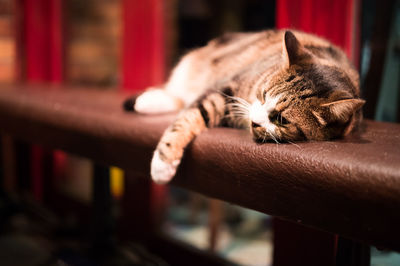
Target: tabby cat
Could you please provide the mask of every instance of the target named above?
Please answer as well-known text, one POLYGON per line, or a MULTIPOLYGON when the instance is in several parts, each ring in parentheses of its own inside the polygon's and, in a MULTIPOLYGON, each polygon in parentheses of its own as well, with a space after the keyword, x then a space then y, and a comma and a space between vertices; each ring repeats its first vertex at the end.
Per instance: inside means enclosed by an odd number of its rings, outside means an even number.
POLYGON ((172 179, 182 158, 186 146, 205 129, 223 125, 249 129, 255 141, 260 142, 270 141, 281 142, 308 140, 326 140, 345 136, 354 130, 362 119, 361 107, 365 103, 359 96, 359 77, 358 73, 341 50, 327 41, 312 35, 297 31, 269 30, 255 33, 231 33, 210 41, 206 46, 192 51, 185 55, 174 69, 168 81, 161 88, 150 88, 131 102, 131 108, 140 113, 148 114, 181 110, 176 119, 165 131, 154 153, 151 164, 151 176, 156 183, 166 183, 172 179))

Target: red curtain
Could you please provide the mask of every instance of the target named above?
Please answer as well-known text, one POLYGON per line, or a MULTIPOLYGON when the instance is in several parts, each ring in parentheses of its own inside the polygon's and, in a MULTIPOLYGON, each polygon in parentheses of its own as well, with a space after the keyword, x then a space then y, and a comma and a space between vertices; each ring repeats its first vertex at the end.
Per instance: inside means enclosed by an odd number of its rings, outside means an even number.
MULTIPOLYGON (((162 0, 123 0, 123 31, 122 54, 122 90, 135 92, 143 90, 147 87, 162 84, 165 80, 165 19, 164 15, 166 2, 162 0)), ((151 206, 153 220, 158 219, 165 202, 166 188, 153 183, 141 184, 130 184, 128 175, 125 179, 125 188, 124 197, 128 205, 137 198, 129 199, 130 195, 135 193, 140 194, 148 189, 150 196, 148 204, 151 206), (138 188, 140 185, 149 187, 142 189, 138 188)), ((143 205, 147 204, 143 201, 143 205)), ((133 209, 128 207, 127 209, 133 209)))
MULTIPOLYGON (((49 82, 57 84, 61 83, 63 76, 63 71, 62 6, 62 0, 16 0, 19 14, 19 19, 18 23, 19 27, 17 35, 17 45, 19 53, 17 67, 20 68, 16 70, 21 81, 30 82, 49 82)), ((55 173, 60 173, 62 168, 65 155, 60 152, 50 153, 45 151, 40 147, 36 145, 32 145, 31 154, 31 187, 34 197, 38 200, 43 200, 43 190, 44 184, 43 180, 44 172, 43 166, 45 160, 49 160, 55 173)))
POLYGON ((164 65, 165 61, 164 40, 164 22, 163 15, 164 1, 160 0, 123 0, 123 36, 122 59, 122 86, 124 90, 131 91, 135 91, 142 90, 149 86, 156 85, 163 82, 165 70, 164 65))
POLYGON ((49 82, 61 83, 63 76, 62 29, 62 0, 23 0, 24 28, 26 64, 26 80, 29 82, 49 82))
POLYGON ((313 33, 326 38, 342 48, 357 67, 359 66, 360 15, 360 0, 305 0, 301 1, 297 0, 277 0, 276 22, 277 28, 293 28, 308 32, 313 33))

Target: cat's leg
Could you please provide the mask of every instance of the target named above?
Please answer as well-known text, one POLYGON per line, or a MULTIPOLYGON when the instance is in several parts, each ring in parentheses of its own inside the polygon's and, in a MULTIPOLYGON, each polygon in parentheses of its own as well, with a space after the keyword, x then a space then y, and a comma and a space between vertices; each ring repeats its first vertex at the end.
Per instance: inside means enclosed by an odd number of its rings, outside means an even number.
POLYGON ((151 165, 151 175, 153 180, 157 183, 163 184, 168 182, 173 178, 180 163, 186 146, 199 134, 208 127, 211 127, 219 125, 225 114, 225 97, 219 93, 215 92, 212 92, 195 101, 190 107, 182 111, 175 122, 166 129, 154 153, 151 165))
POLYGON ((176 111, 182 109, 183 105, 182 100, 172 95, 165 90, 161 88, 150 88, 136 98, 133 108, 136 112, 141 113, 148 114, 152 114, 176 111))

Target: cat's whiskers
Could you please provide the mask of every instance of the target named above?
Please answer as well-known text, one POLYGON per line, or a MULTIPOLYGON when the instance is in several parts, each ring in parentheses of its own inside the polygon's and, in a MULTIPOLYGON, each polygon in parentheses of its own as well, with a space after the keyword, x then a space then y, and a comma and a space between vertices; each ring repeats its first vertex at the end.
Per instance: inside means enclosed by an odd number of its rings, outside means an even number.
POLYGON ((266 131, 270 136, 272 139, 273 140, 277 143, 275 144, 280 144, 280 143, 277 139, 270 131, 266 131))
POLYGON ((228 98, 232 100, 233 102, 227 104, 228 109, 229 113, 225 115, 225 117, 230 118, 231 122, 236 127, 247 127, 248 125, 250 104, 248 102, 241 98, 232 96, 225 96, 228 98))
POLYGON ((234 102, 242 104, 243 106, 250 107, 251 105, 251 104, 242 98, 234 96, 228 96, 226 97, 234 101, 233 103, 236 103, 234 102))
POLYGON ((266 142, 267 134, 264 134, 263 141, 261 142, 265 143, 266 142))
POLYGON ((301 149, 301 147, 297 144, 293 142, 289 141, 287 142, 295 146, 299 149, 301 149))
POLYGON ((229 118, 229 122, 233 127, 238 128, 248 128, 249 126, 248 120, 246 116, 240 116, 233 114, 227 114, 223 117, 225 118, 229 118))

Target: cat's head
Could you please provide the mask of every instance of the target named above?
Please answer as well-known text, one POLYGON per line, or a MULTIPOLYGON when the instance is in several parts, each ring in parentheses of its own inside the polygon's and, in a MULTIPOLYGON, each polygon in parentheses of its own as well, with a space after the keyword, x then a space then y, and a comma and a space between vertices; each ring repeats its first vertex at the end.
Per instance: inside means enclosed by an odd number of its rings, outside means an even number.
POLYGON ((276 75, 267 78, 258 89, 257 99, 251 106, 249 112, 252 134, 257 141, 272 140, 281 141, 304 140, 324 140, 341 137, 351 132, 361 118, 361 108, 365 101, 358 98, 358 82, 354 82, 342 68, 316 57, 311 50, 304 47, 296 38, 292 32, 286 30, 283 42, 283 67, 276 75))

